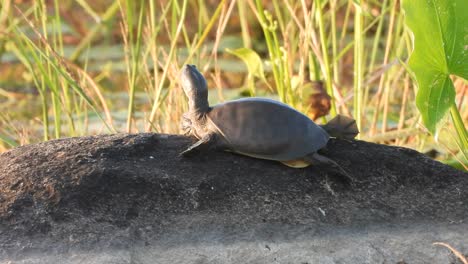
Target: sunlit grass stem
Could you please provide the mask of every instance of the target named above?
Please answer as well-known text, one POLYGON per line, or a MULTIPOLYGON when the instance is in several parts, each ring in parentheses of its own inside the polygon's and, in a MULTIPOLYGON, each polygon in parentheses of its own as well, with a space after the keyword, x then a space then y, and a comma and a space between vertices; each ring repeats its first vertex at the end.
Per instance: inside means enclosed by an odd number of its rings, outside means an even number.
MULTIPOLYGON (((368 68, 368 72, 371 73, 374 71, 375 64, 377 55, 379 50, 379 46, 381 38, 385 17, 388 1, 389 0, 384 0, 381 6, 381 11, 378 22, 376 31, 374 35, 372 46, 370 59, 368 68)), ((362 99, 363 104, 363 108, 366 109, 368 105, 369 92, 371 84, 367 84, 364 89, 363 100, 362 99)))
POLYGON ((106 23, 114 17, 118 13, 120 4, 120 0, 115 0, 104 13, 99 19, 99 23, 97 23, 90 29, 86 35, 75 48, 72 54, 70 55, 69 60, 73 62, 77 60, 81 55, 84 50, 89 46, 94 38, 101 32, 102 28, 106 26, 106 23))
POLYGON ((285 71, 285 66, 284 61, 283 50, 281 50, 279 41, 276 33, 278 26, 278 22, 274 20, 271 13, 264 9, 262 4, 260 0, 256 0, 256 6, 257 10, 256 14, 263 31, 269 54, 272 69, 277 91, 280 101, 288 103, 287 95, 290 85, 289 81, 289 77, 285 71))
POLYGON ((129 100, 127 114, 127 124, 126 128, 128 133, 132 132, 132 125, 134 110, 134 102, 135 98, 136 82, 139 71, 140 65, 140 61, 141 53, 140 55, 141 43, 141 37, 142 31, 144 3, 140 3, 139 8, 136 25, 137 25, 136 38, 134 36, 134 15, 136 15, 136 11, 135 9, 136 5, 134 1, 127 0, 126 9, 127 24, 126 26, 129 39, 127 49, 129 53, 130 59, 126 61, 130 64, 127 71, 129 75, 128 80, 129 84, 129 100))
POLYGON ((468 133, 466 129, 462 118, 455 103, 453 103, 450 109, 450 113, 454 123, 456 132, 457 132, 459 138, 460 144, 462 147, 462 152, 466 159, 468 160, 468 133))
POLYGON ((337 0, 331 0, 330 3, 330 13, 331 19, 330 17, 331 29, 331 33, 332 55, 332 59, 333 79, 336 84, 339 84, 339 73, 338 60, 335 59, 337 55, 337 48, 338 44, 337 41, 336 24, 337 2, 337 0))
MULTIPOLYGON (((362 103, 363 65, 363 43, 364 37, 362 33, 362 25, 363 21, 362 10, 360 4, 355 3, 355 11, 354 34, 354 96, 354 117, 356 121, 359 130, 361 131, 362 127, 362 123, 361 119, 362 115, 362 108, 361 110, 362 103)), ((360 135, 357 137, 360 138, 360 135)))
POLYGON ((246 2, 244 1, 237 1, 239 16, 241 28, 241 33, 243 41, 243 46, 247 48, 251 48, 252 46, 252 41, 250 36, 249 31, 248 23, 246 15, 246 2))
MULTIPOLYGON (((154 129, 154 124, 157 111, 160 105, 160 98, 163 88, 164 80, 165 80, 174 55, 178 38, 182 30, 184 24, 186 13, 187 4, 187 0, 183 0, 182 9, 180 13, 179 22, 177 28, 172 37, 171 42, 170 49, 167 60, 164 66, 163 72, 156 92, 155 97, 152 103, 152 107, 148 122, 150 126, 147 128, 153 127, 154 129)), ((172 18, 175 19, 175 17, 172 18)))
MULTIPOLYGON (((377 92, 375 97, 376 103, 374 109, 374 113, 373 117, 369 131, 369 134, 372 135, 376 132, 379 116, 381 109, 382 98, 384 90, 384 85, 386 80, 389 76, 386 74, 382 74, 380 78, 377 92)), ((396 5, 393 5, 390 14, 390 20, 386 40, 384 59, 382 64, 385 66, 389 63, 389 59, 393 44, 394 39, 393 35, 396 13, 397 10, 396 5)))
MULTIPOLYGON (((53 126, 55 138, 60 138, 61 134, 61 107, 60 100, 59 96, 60 92, 58 85, 58 79, 55 71, 53 71, 51 64, 46 60, 44 60, 43 56, 39 56, 38 63, 42 63, 46 65, 46 73, 48 81, 44 81, 45 75, 40 76, 41 80, 41 84, 46 85, 50 90, 50 94, 52 102, 53 117, 54 126, 53 126)), ((42 33, 45 41, 50 41, 48 37, 48 27, 46 11, 46 3, 42 0, 37 2, 35 10, 35 15, 40 21, 42 29, 42 33)), ((50 53, 49 49, 44 48, 46 57, 50 57, 50 53)), ((47 91, 47 88, 43 89, 47 91)))
POLYGON ((333 99, 331 102, 330 114, 334 117, 337 113, 333 88, 332 81, 333 81, 332 74, 331 65, 329 61, 328 43, 325 31, 325 21, 323 15, 322 0, 317 0, 317 17, 319 29, 319 33, 322 52, 323 61, 324 65, 323 66, 325 73, 325 81, 327 92, 333 99))
POLYGON ((75 75, 71 72, 70 72, 66 62, 49 44, 43 35, 37 30, 32 22, 27 18, 23 12, 17 8, 20 13, 39 39, 43 48, 40 47, 15 25, 14 30, 15 34, 19 37, 16 43, 21 46, 24 41, 24 45, 20 50, 23 54, 23 56, 27 61, 26 65, 30 64, 29 59, 31 59, 35 64, 35 68, 31 68, 31 73, 36 73, 37 68, 40 78, 44 79, 46 85, 51 88, 52 93, 61 91, 55 87, 58 85, 52 81, 51 76, 46 68, 44 68, 44 64, 51 68, 53 70, 54 76, 58 76, 72 88, 80 97, 80 98, 85 100, 88 105, 104 124, 109 131, 114 131, 112 127, 106 122, 98 111, 92 100, 88 97, 83 89, 79 85, 75 75))

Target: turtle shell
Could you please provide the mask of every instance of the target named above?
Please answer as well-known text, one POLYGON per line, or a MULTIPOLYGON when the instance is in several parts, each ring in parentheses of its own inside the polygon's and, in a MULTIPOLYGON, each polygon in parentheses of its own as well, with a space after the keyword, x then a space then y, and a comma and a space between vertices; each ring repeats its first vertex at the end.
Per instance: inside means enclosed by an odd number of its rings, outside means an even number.
POLYGON ((296 159, 303 157, 308 154, 313 153, 325 146, 329 140, 329 136, 325 130, 316 124, 306 116, 288 105, 277 101, 265 98, 244 98, 227 102, 213 106, 207 114, 208 120, 212 125, 214 130, 225 138, 229 146, 231 151, 254 157, 273 160, 284 161, 296 159))

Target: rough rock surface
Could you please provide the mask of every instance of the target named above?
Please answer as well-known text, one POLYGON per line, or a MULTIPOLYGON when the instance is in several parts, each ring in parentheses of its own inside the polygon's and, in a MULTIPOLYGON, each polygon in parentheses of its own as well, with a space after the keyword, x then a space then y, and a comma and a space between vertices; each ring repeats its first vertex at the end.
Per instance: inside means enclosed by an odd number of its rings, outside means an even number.
POLYGON ((355 186, 347 186, 330 168, 322 166, 294 169, 276 162, 255 159, 224 152, 208 151, 186 158, 177 155, 194 140, 181 136, 143 133, 107 135, 62 139, 17 148, 0 155, 0 263, 299 263, 460 263, 446 247, 434 246, 432 242, 445 242, 468 255, 468 174, 451 168, 412 150, 357 141, 331 140, 327 154, 359 181, 355 186))

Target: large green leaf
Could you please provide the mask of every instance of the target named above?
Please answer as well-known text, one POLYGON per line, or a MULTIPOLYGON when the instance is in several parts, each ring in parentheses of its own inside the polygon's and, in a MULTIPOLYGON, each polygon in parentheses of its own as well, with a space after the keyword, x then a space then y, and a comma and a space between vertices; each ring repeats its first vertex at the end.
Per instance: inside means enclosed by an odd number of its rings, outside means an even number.
POLYGON ((240 48, 233 50, 226 48, 227 52, 236 56, 243 60, 248 69, 248 71, 249 75, 257 77, 263 80, 265 80, 264 72, 263 67, 262 61, 259 55, 254 51, 250 49, 246 48, 240 48))
POLYGON ((455 89, 449 76, 453 74, 468 80, 468 0, 404 0, 403 5, 407 25, 413 33, 413 49, 409 62, 409 67, 413 72, 418 85, 418 91, 416 101, 417 106, 422 115, 424 123, 429 130, 434 133, 438 122, 443 118, 449 108, 453 105, 455 97, 455 89))

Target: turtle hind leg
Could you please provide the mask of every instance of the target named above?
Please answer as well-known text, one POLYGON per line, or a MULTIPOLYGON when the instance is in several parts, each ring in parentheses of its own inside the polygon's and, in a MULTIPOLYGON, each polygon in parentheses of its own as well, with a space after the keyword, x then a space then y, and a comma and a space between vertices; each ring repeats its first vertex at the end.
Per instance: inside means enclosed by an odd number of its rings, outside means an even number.
POLYGON ((317 153, 312 153, 303 158, 304 161, 310 164, 321 164, 328 165, 338 170, 340 172, 338 173, 346 182, 347 183, 353 185, 356 181, 353 177, 348 174, 343 168, 334 161, 328 158, 317 153))
POLYGON ((195 143, 191 145, 185 150, 178 155, 180 156, 186 156, 190 154, 199 149, 204 148, 214 147, 217 144, 216 135, 212 133, 208 134, 207 134, 200 139, 195 143))
POLYGON ((355 138, 359 133, 359 130, 357 126, 356 121, 352 118, 346 116, 340 115, 338 115, 335 117, 326 124, 321 126, 323 128, 327 131, 327 133, 333 137, 350 140, 355 138))

